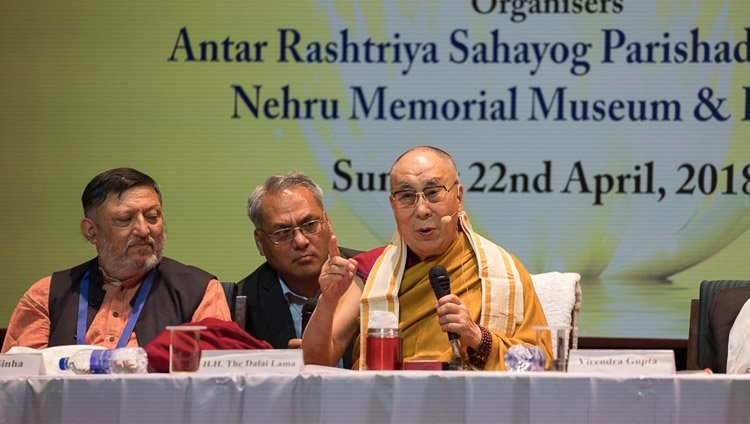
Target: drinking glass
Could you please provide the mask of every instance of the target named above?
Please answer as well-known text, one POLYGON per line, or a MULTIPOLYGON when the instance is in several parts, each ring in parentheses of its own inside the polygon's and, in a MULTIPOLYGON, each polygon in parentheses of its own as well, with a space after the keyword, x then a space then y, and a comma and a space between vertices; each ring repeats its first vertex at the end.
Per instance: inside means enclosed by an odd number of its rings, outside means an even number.
POLYGON ((197 373, 199 369, 201 356, 200 339, 200 331, 206 329, 206 326, 169 326, 165 328, 170 331, 169 369, 171 374, 197 373))
POLYGON ((369 328, 367 333, 366 350, 366 370, 399 370, 403 369, 401 338, 400 330, 397 328, 369 328))
POLYGON ((567 369, 567 359, 569 341, 571 326, 567 325, 549 325, 545 326, 533 326, 536 330, 536 345, 543 350, 542 341, 545 337, 550 337, 552 344, 553 358, 548 358, 550 365, 550 371, 560 371, 565 372, 567 369))

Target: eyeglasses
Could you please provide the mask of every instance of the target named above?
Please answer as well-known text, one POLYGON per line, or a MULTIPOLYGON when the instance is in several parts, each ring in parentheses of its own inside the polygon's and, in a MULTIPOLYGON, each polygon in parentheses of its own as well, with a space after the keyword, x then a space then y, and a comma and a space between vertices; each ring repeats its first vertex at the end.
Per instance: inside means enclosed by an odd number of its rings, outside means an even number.
POLYGON ((259 229, 260 232, 267 235, 275 244, 284 244, 289 242, 294 238, 296 230, 299 230, 304 236, 308 237, 317 234, 322 230, 324 221, 321 219, 315 220, 308 221, 299 226, 292 228, 284 228, 273 232, 269 234, 259 229))
POLYGON ((415 206, 420 195, 428 202, 433 204, 443 202, 446 198, 448 192, 459 183, 456 181, 448 189, 443 185, 438 185, 425 187, 419 192, 411 189, 407 190, 401 190, 391 193, 392 196, 396 201, 398 208, 410 208, 415 206))

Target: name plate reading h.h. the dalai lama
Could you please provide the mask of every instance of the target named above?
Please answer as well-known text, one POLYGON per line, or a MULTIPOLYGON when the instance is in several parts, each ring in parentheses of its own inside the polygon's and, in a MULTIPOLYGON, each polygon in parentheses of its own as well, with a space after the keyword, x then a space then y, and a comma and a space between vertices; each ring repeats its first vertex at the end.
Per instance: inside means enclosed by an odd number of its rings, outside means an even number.
POLYGON ((637 376, 646 375, 671 375, 676 373, 674 354, 673 350, 609 350, 580 349, 569 351, 568 373, 633 375, 637 376))
POLYGON ((299 373, 302 369, 304 364, 301 349, 280 349, 272 350, 267 350, 202 350, 199 374, 251 373, 299 373))

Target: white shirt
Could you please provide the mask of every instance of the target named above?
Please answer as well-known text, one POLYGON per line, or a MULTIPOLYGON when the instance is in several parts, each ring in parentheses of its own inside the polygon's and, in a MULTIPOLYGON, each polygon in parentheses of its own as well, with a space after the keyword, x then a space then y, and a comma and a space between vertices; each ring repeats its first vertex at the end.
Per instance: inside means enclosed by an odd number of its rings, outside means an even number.
POLYGON ((729 334, 727 364, 726 370, 727 374, 737 374, 750 373, 750 298, 744 305, 733 324, 729 334))
POLYGON ((295 328, 296 338, 301 338, 302 334, 302 308, 305 302, 308 298, 297 294, 291 291, 282 279, 279 276, 279 280, 283 294, 288 303, 290 312, 295 328))
MULTIPOLYGON (((297 294, 291 291, 282 279, 279 276, 279 281, 284 295, 289 305, 289 309, 294 323, 297 338, 302 338, 302 308, 305 302, 308 298, 297 294)), ((343 357, 336 366, 339 368, 343 368, 343 357)))

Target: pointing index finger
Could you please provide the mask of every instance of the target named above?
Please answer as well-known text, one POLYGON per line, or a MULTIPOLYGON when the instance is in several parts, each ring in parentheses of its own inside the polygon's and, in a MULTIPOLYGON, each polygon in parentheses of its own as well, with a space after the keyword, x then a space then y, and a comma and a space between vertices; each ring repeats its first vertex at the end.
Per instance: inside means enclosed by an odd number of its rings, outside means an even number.
POLYGON ((329 243, 329 259, 338 256, 340 256, 340 252, 337 245, 337 240, 336 236, 332 236, 329 243))

